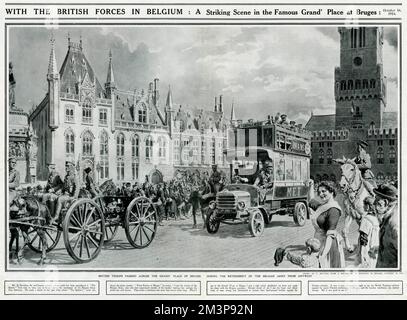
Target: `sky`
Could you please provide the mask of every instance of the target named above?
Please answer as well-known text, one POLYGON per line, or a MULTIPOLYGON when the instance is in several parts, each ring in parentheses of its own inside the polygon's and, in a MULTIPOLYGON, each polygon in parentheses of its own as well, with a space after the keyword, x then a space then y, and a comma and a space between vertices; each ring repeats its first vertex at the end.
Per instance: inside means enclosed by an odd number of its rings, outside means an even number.
MULTIPOLYGON (((16 105, 28 111, 32 106, 40 103, 47 90, 46 78, 50 49, 50 37, 54 34, 57 64, 60 69, 68 48, 68 34, 75 43, 82 37, 83 49, 101 84, 106 82, 109 50, 112 50, 116 84, 120 89, 132 91, 136 88, 148 89, 148 84, 156 77, 160 79, 160 102, 163 107, 170 85, 174 104, 190 107, 213 109, 215 96, 223 95, 224 109, 228 116, 233 101, 237 118, 245 120, 250 118, 261 120, 278 112, 287 114, 289 119, 305 124, 309 119, 311 111, 315 114, 331 114, 335 112, 334 88, 334 68, 339 65, 339 34, 336 27, 298 26, 159 26, 52 27, 9 27, 9 61, 13 62, 16 81, 16 105)), ((384 31, 383 60, 384 73, 387 78, 387 111, 397 111, 398 95, 397 87, 398 77, 398 37, 396 27, 385 26, 384 31)))

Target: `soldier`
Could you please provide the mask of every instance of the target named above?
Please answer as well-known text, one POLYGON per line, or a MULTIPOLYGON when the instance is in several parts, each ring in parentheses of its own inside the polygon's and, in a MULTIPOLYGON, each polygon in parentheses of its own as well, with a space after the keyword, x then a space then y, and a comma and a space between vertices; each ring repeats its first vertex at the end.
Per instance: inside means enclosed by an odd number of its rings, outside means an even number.
POLYGON ((84 169, 85 175, 86 173, 85 180, 85 188, 90 194, 92 198, 96 197, 98 195, 98 191, 93 181, 93 179, 90 174, 92 170, 90 167, 88 167, 84 169))
POLYGON ((59 220, 60 213, 63 207, 67 201, 78 198, 79 191, 79 187, 78 182, 76 177, 74 163, 70 161, 66 161, 66 165, 65 166, 66 170, 66 174, 64 180, 62 190, 62 195, 58 197, 56 208, 55 216, 51 219, 50 224, 54 223, 59 220))
POLYGON ((11 204, 16 197, 17 195, 16 188, 18 188, 20 184, 20 176, 19 172, 15 169, 17 161, 15 157, 10 157, 9 160, 9 203, 11 204))
POLYGON ((51 216, 53 216, 55 212, 55 203, 58 197, 61 193, 62 188, 63 186, 63 182, 59 174, 56 170, 55 164, 53 163, 48 163, 48 172, 49 172, 46 186, 45 187, 45 192, 42 198, 42 203, 46 205, 47 205, 50 210, 51 216))
POLYGON ((374 176, 371 170, 371 163, 370 156, 366 151, 367 146, 368 148, 368 143, 365 141, 361 140, 357 142, 357 146, 358 156, 353 159, 352 159, 358 166, 358 167, 362 174, 362 176, 365 180, 367 182, 371 185, 370 192, 373 188, 377 188, 377 186, 374 180, 374 176))
POLYGON ((218 171, 218 167, 215 163, 213 166, 212 164, 212 173, 209 179, 209 183, 215 195, 221 190, 224 184, 224 180, 225 178, 223 173, 224 172, 218 171))
POLYGON ((241 177, 239 174, 239 173, 238 169, 234 169, 234 174, 232 178, 232 181, 231 182, 235 184, 243 183, 247 183, 249 179, 241 177))
POLYGON ((267 191, 273 187, 273 165, 271 161, 265 161, 262 168, 257 175, 256 179, 253 185, 259 187, 259 188, 261 199, 263 202, 267 191))

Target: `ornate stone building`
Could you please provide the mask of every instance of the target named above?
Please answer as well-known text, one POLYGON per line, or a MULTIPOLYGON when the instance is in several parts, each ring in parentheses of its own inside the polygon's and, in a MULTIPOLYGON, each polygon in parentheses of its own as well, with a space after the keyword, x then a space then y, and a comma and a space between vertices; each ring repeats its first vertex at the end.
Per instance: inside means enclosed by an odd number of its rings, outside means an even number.
POLYGON ((38 138, 38 159, 36 171, 39 179, 43 180, 47 177, 46 163, 55 163, 58 170, 62 175, 66 159, 74 162, 81 178, 86 167, 92 167, 96 182, 101 182, 111 178, 115 181, 144 181, 146 175, 153 181, 172 178, 176 170, 184 168, 208 169, 213 162, 224 165, 223 146, 226 145, 228 121, 224 118, 221 98, 214 111, 206 111, 199 109, 184 110, 181 106, 174 108, 171 89, 168 90, 165 105, 160 104, 159 79, 154 79, 148 86, 148 90, 136 89, 132 92, 122 90, 116 86, 112 52, 109 56, 106 81, 102 87, 85 55, 82 41, 75 43, 68 39, 68 50, 59 72, 52 41, 47 77, 48 85, 48 93, 42 101, 29 115, 29 119, 38 138))
POLYGON ((397 168, 398 140, 398 121, 396 112, 386 112, 386 79, 383 73, 383 57, 382 53, 383 41, 383 27, 365 27, 353 28, 339 27, 340 41, 340 67, 335 68, 335 92, 336 110, 334 115, 312 115, 305 128, 313 132, 312 145, 312 156, 311 175, 317 180, 327 179, 338 180, 340 176, 339 166, 332 163, 332 159, 345 157, 352 158, 357 155, 356 142, 361 139, 369 142, 368 152, 371 156, 372 170, 378 180, 392 179, 397 180, 398 172, 397 168))

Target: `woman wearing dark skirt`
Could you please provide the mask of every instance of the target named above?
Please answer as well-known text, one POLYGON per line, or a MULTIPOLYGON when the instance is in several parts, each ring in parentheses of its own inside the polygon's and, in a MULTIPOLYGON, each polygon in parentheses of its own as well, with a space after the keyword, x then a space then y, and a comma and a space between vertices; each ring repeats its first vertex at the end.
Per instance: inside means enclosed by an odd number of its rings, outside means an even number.
POLYGON ((309 182, 309 206, 312 210, 311 220, 315 229, 315 233, 314 237, 320 241, 321 245, 319 253, 319 257, 321 268, 345 268, 345 261, 343 247, 343 238, 337 230, 337 226, 341 215, 342 210, 341 208, 335 199, 336 191, 332 182, 326 181, 322 181, 318 186, 317 191, 318 197, 314 197, 314 183, 311 179, 309 182))

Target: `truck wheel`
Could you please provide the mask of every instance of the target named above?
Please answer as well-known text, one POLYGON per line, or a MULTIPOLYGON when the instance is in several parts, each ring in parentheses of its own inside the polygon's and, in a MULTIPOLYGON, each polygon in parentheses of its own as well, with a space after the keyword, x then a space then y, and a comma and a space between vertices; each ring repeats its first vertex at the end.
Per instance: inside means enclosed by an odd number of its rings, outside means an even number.
POLYGON ((256 210, 252 212, 251 211, 249 218, 249 230, 252 235, 252 236, 257 237, 261 236, 264 230, 265 226, 264 218, 260 210, 256 210))
POLYGON ((215 210, 208 210, 207 215, 206 222, 206 226, 208 233, 213 234, 215 234, 218 230, 220 225, 220 221, 216 218, 216 214, 215 210))
POLYGON ((298 202, 295 204, 293 218, 296 225, 299 226, 304 226, 306 221, 306 217, 307 211, 306 205, 302 202, 298 202))

